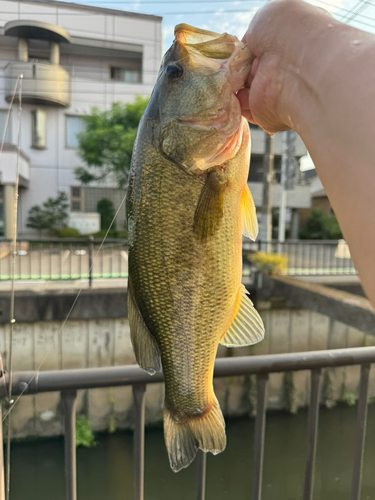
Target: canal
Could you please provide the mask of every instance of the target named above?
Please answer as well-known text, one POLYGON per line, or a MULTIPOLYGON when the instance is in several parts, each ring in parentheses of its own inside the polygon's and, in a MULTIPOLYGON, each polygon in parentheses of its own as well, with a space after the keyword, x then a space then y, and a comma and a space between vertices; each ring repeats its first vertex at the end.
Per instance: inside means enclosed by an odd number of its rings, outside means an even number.
MULTIPOLYGON (((302 496, 307 422, 307 411, 301 411, 296 415, 278 412, 268 412, 267 422, 262 500, 301 500, 302 496)), ((112 435, 101 434, 97 436, 98 445, 91 449, 78 448, 78 500, 132 500, 132 432, 118 432, 112 435)), ((356 407, 340 406, 332 409, 321 408, 314 498, 321 500, 349 500, 356 414, 356 407)), ((51 439, 25 442, 15 442, 12 446, 12 479, 11 500, 64 500, 64 480, 63 439, 51 439)), ((215 457, 209 454, 207 474, 207 500, 250 500, 254 425, 254 419, 234 419, 227 421, 228 444, 226 451, 215 457)), ((195 464, 175 475, 169 468, 161 428, 151 428, 146 430, 145 500, 194 500, 195 464)), ((375 500, 375 404, 369 406, 368 424, 361 500, 375 500)))

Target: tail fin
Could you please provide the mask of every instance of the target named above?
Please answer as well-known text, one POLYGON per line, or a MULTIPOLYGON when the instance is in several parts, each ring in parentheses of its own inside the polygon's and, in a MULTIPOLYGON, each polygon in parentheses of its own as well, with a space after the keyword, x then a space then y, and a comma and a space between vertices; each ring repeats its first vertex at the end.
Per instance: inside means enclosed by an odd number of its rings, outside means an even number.
POLYGON ((216 398, 214 404, 208 412, 203 415, 190 418, 176 419, 166 407, 164 410, 164 435, 170 463, 172 469, 175 473, 188 466, 194 459, 199 448, 206 452, 211 452, 215 455, 223 451, 226 445, 225 424, 221 410, 216 398))

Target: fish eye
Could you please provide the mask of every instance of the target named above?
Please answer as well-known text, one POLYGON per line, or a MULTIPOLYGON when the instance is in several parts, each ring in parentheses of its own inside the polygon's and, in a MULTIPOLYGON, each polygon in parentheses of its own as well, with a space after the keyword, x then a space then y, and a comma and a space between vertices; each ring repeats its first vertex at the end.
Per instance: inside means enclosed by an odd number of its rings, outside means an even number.
POLYGON ((167 76, 172 80, 175 80, 181 77, 183 73, 183 68, 177 63, 172 63, 167 66, 166 71, 167 76))

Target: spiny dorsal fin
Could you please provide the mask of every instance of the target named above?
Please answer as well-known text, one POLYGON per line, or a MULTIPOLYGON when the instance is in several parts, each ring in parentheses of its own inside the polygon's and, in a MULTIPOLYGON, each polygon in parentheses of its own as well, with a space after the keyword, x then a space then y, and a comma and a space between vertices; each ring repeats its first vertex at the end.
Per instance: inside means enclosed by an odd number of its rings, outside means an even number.
POLYGON ((149 331, 144 322, 135 300, 133 288, 131 280, 129 275, 128 282, 128 314, 131 338, 133 348, 137 362, 142 369, 153 376, 156 372, 161 371, 161 363, 160 352, 155 338, 149 331))
POLYGON ((252 301, 248 298, 246 288, 241 284, 238 294, 235 305, 231 324, 227 332, 220 341, 220 344, 230 347, 237 347, 251 345, 260 342, 264 337, 264 326, 261 317, 254 307, 252 301))
POLYGON ((252 196, 250 191, 247 185, 246 185, 243 191, 241 199, 241 206, 242 228, 242 232, 244 236, 249 237, 254 242, 258 234, 258 223, 256 215, 256 210, 252 196))
POLYGON ((208 237, 214 234, 223 216, 224 192, 226 184, 222 180, 217 172, 215 170, 209 174, 201 192, 194 215, 194 222, 193 229, 201 241, 206 241, 208 237))

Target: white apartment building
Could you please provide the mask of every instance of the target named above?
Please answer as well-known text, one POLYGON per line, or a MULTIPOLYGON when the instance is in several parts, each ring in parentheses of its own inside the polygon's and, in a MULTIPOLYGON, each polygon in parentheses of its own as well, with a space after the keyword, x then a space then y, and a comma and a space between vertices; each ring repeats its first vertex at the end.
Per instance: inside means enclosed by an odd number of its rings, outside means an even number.
MULTIPOLYGON (((88 114, 94 105, 105 111, 114 101, 131 102, 138 95, 149 96, 158 74, 162 53, 161 17, 50 0, 0 0, 0 142, 3 135, 8 108, 19 75, 23 74, 20 169, 20 185, 18 231, 20 235, 30 234, 31 230, 26 227, 29 209, 34 205, 43 203, 50 196, 55 197, 59 191, 65 191, 69 198, 71 212, 95 212, 98 201, 104 197, 111 198, 118 207, 124 193, 109 181, 99 186, 82 187, 74 175, 75 168, 84 164, 77 154, 77 135, 83 128, 82 116, 88 114)), ((16 95, 0 161, 0 236, 11 236, 13 222, 13 202, 16 173, 18 130, 18 103, 16 95)), ((121 211, 116 225, 120 229, 124 221, 125 212, 121 211)))

